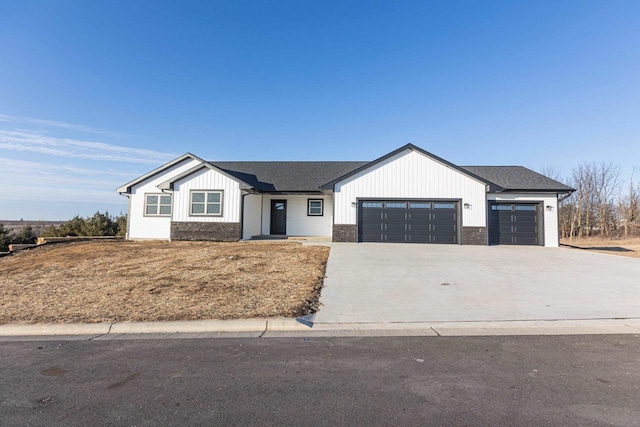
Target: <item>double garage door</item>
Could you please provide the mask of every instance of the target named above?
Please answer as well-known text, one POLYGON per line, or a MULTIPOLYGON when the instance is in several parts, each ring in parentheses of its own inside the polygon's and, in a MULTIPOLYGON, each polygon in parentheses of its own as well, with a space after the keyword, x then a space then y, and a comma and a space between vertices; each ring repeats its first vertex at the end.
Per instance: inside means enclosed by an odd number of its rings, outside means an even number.
POLYGON ((453 201, 440 201, 426 200, 422 201, 410 200, 364 200, 359 202, 358 215, 358 240, 362 242, 430 243, 458 243, 459 202, 453 201))

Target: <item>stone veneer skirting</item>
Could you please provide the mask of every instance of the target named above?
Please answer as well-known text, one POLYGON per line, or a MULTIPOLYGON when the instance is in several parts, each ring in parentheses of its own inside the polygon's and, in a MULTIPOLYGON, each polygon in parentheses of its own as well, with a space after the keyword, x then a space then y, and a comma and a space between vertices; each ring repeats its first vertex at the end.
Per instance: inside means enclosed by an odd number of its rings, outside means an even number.
POLYGON ((343 224, 333 224, 332 242, 357 242, 357 225, 343 224))
POLYGON ((241 227, 240 223, 208 222, 171 222, 170 236, 171 240, 207 241, 237 241, 241 239, 241 227))
POLYGON ((462 245, 487 245, 487 227, 462 227, 462 245))

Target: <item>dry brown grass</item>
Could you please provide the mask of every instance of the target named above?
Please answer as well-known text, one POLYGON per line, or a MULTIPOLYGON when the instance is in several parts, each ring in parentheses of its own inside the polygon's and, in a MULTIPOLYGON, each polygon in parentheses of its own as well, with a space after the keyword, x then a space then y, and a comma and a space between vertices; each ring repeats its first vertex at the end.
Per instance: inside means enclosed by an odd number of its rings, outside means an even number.
POLYGON ((316 308, 329 251, 329 247, 305 246, 295 243, 249 242, 243 243, 179 242, 79 242, 46 246, 0 259, 0 323, 143 321, 218 319, 284 316, 292 317, 312 312, 316 308))
POLYGON ((591 238, 583 238, 579 239, 576 238, 572 239, 562 239, 561 244, 591 251, 619 255, 640 258, 640 238, 626 239, 613 239, 591 238))

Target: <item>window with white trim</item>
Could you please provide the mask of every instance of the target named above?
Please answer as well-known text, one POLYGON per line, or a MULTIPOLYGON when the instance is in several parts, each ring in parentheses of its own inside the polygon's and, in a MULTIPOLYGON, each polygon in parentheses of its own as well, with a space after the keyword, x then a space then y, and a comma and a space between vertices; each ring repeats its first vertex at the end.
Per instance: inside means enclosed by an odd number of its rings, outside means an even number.
POLYGON ((190 215, 195 216, 222 216, 222 204, 223 194, 222 190, 212 191, 192 190, 190 194, 190 215))
POLYGON ((324 200, 322 199, 308 199, 308 216, 323 216, 323 208, 324 200))
POLYGON ((171 216, 172 200, 171 195, 163 194, 145 194, 145 209, 144 207, 145 216, 171 216))

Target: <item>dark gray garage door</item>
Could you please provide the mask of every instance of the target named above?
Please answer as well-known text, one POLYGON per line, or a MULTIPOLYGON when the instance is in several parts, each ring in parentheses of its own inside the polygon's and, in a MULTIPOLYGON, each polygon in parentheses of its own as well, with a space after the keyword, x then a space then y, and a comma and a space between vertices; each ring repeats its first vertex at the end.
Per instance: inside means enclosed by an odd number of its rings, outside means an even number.
POLYGON ((391 200, 387 201, 366 200, 359 203, 358 222, 358 237, 361 242, 442 243, 458 243, 458 202, 436 201, 391 200))
POLYGON ((541 205, 537 203, 490 203, 489 226, 489 242, 493 245, 499 244, 516 245, 540 245, 542 241, 541 236, 542 227, 541 224, 541 205))

